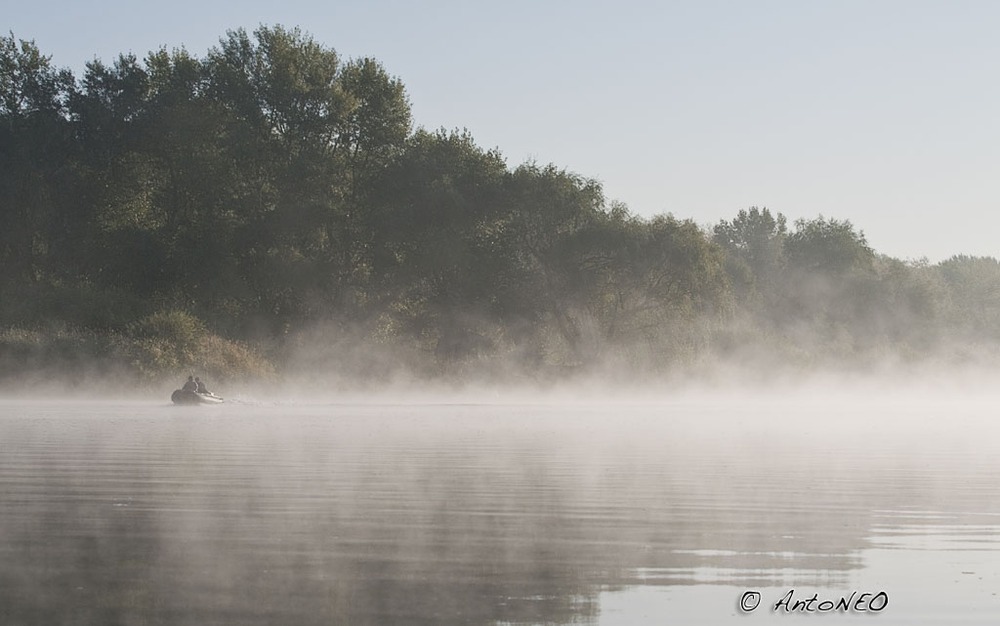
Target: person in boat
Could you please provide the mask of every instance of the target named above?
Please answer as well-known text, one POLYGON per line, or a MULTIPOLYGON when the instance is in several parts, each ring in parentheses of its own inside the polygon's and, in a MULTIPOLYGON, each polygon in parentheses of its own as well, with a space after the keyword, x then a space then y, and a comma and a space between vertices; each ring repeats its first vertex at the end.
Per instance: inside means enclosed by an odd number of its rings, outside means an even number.
POLYGON ((183 391, 198 392, 198 383, 196 383, 193 376, 189 376, 187 382, 185 382, 182 388, 183 391))
POLYGON ((201 394, 211 394, 208 390, 203 381, 201 381, 200 377, 195 377, 195 381, 197 386, 196 391, 201 394))

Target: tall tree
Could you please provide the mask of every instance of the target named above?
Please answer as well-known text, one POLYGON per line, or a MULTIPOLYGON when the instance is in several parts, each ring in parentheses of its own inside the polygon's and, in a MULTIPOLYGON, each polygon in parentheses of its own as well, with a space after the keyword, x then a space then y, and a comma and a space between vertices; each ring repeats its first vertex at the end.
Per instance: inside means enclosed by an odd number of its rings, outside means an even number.
POLYGON ((817 272, 829 275, 842 275, 852 270, 871 270, 874 259, 874 252, 868 244, 863 232, 856 230, 849 220, 826 219, 821 216, 812 220, 801 219, 796 221, 794 231, 786 237, 784 250, 789 262, 793 267, 812 272, 817 272))
POLYGON ((57 268, 50 263, 51 254, 62 243, 69 241, 71 215, 67 207, 73 196, 71 162, 73 151, 72 136, 67 114, 67 102, 73 90, 74 78, 68 70, 53 68, 50 58, 42 54, 33 41, 18 40, 11 34, 0 38, 0 224, 0 263, 4 268, 4 279, 35 281, 57 268))
POLYGON ((502 297, 491 289, 503 275, 496 261, 496 250, 490 247, 488 231, 497 219, 507 167, 499 153, 481 150, 467 133, 429 132, 420 130, 408 141, 406 150, 386 168, 372 193, 374 203, 364 222, 369 234, 370 252, 364 265, 372 272, 371 294, 380 300, 371 303, 409 336, 423 336, 443 358, 465 351, 482 340, 483 329, 477 323, 495 318, 494 297, 502 297))
POLYGON ((770 291, 784 263, 784 245, 787 234, 786 217, 780 213, 774 215, 766 208, 752 207, 748 210, 741 210, 732 221, 722 220, 714 227, 712 240, 726 252, 730 275, 745 297, 755 293, 759 298, 761 293, 770 291))
POLYGON ((231 32, 208 57, 209 94, 222 105, 228 117, 224 149, 235 166, 232 190, 233 202, 242 224, 237 238, 243 251, 241 263, 250 288, 258 295, 258 310, 286 326, 294 319, 327 316, 332 307, 342 307, 351 302, 371 233, 362 231, 372 177, 401 152, 410 128, 409 105, 402 86, 371 59, 342 64, 336 52, 321 45, 300 30, 277 27, 257 28, 252 37, 242 30, 231 32))

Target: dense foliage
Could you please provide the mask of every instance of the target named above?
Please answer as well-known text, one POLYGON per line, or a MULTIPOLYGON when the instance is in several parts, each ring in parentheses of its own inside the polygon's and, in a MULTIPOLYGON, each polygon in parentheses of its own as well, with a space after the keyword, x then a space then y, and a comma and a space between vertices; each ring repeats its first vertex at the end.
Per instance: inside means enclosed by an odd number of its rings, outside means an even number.
POLYGON ((125 54, 110 64, 92 60, 80 78, 53 66, 32 42, 0 37, 0 221, 0 375, 64 362, 72 354, 102 357, 146 378, 200 366, 220 376, 267 373, 272 362, 282 371, 338 371, 367 379, 400 370, 437 377, 459 373, 555 375, 602 366, 609 373, 685 371, 731 361, 793 365, 985 355, 999 345, 1000 269, 996 260, 958 256, 938 265, 900 261, 877 254, 852 223, 821 217, 788 225, 784 216, 754 207, 708 229, 669 215, 644 220, 604 198, 600 184, 553 166, 508 166, 500 153, 481 149, 467 133, 414 129, 404 86, 373 59, 345 60, 297 29, 265 27, 230 32, 201 59, 181 50, 151 52, 144 60, 125 54))

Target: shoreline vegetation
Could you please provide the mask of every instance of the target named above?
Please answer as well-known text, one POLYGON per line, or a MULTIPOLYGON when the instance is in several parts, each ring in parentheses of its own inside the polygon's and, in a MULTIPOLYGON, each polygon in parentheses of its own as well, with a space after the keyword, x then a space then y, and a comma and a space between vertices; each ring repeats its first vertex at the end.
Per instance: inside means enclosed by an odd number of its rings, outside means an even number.
POLYGON ((53 66, 32 41, 0 36, 0 388, 56 379, 82 387, 104 379, 120 386, 158 387, 194 372, 217 382, 311 380, 321 384, 373 384, 395 380, 543 382, 588 377, 609 381, 664 380, 732 375, 758 379, 819 370, 901 371, 935 364, 958 368, 1000 365, 1000 264, 995 258, 959 256, 934 264, 879 255, 851 222, 821 216, 788 224, 782 214, 753 206, 708 228, 670 214, 643 219, 604 195, 600 184, 556 166, 525 163, 511 168, 498 150, 482 150, 467 132, 414 128, 405 87, 374 59, 344 59, 297 28, 266 27, 228 32, 203 58, 178 48, 87 63, 83 77, 53 66))

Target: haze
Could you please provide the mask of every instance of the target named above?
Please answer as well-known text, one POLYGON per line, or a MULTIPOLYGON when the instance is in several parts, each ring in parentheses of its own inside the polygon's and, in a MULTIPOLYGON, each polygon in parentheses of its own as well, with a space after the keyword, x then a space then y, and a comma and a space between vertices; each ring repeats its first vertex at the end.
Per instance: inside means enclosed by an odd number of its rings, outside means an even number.
POLYGON ((744 620, 735 602, 750 588, 772 603, 791 587, 827 598, 877 590, 891 599, 880 626, 928 621, 990 624, 999 612, 996 372, 1000 370, 1000 263, 995 259, 998 135, 996 4, 888 2, 536 3, 220 3, 182 1, 141 7, 124 2, 19 4, 6 10, 11 34, 0 41, 0 486, 0 622, 57 624, 620 624, 744 620), (226 401, 174 407, 210 398, 177 387, 197 374, 226 401), (17 37, 75 73, 54 71, 17 37))
MULTIPOLYGON (((990 624, 997 611, 997 435, 989 402, 955 402, 952 395, 895 396, 874 394, 735 397, 712 393, 650 404, 465 405, 242 403, 193 408, 153 403, 0 402, 0 434, 5 445, 0 476, 0 615, 11 623, 296 624, 707 624, 747 622, 734 603, 746 589, 757 589, 771 604, 791 587, 808 596, 885 591, 890 601, 878 624, 907 625, 927 615, 946 616, 936 623, 990 624)), ((823 623, 856 623, 853 615, 823 615, 823 623)), ((761 606, 756 621, 776 624, 778 618, 761 606)))

